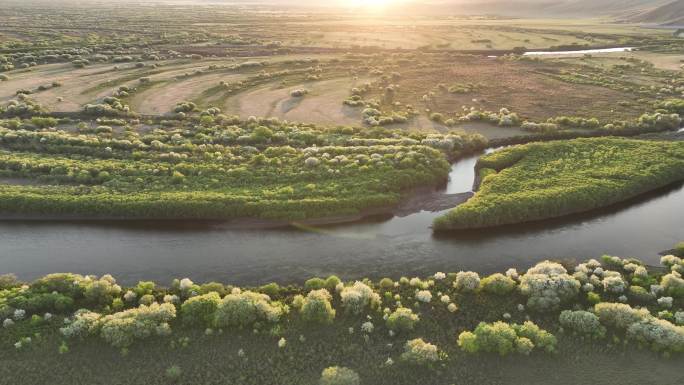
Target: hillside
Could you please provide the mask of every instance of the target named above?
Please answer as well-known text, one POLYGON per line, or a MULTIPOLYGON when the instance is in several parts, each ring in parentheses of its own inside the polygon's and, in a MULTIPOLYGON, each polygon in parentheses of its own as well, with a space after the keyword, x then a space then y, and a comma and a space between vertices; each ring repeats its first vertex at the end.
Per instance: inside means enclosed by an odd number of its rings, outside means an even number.
POLYGON ((635 15, 630 19, 633 21, 647 23, 651 23, 675 25, 684 25, 684 0, 677 0, 666 4, 643 12, 635 15))

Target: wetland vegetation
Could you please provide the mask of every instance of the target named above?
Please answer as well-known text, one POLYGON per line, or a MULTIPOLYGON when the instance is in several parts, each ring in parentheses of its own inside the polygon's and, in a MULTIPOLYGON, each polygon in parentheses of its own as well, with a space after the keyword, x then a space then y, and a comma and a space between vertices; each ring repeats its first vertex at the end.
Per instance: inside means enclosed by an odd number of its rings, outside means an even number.
POLYGON ((574 0, 560 7, 544 3, 425 4, 419 0, 372 0, 328 8, 308 3, 261 4, 178 1, 93 3, 8 0, 0 9, 0 249, 0 384, 70 383, 121 384, 311 384, 334 385, 441 383, 466 384, 535 383, 682 383, 681 360, 684 349, 684 247, 680 211, 684 173, 684 38, 675 27, 682 3, 631 1, 628 12, 609 11, 611 2, 574 0), (620 247, 623 258, 606 256, 607 240, 620 247), (126 231, 110 231, 112 222, 126 231))

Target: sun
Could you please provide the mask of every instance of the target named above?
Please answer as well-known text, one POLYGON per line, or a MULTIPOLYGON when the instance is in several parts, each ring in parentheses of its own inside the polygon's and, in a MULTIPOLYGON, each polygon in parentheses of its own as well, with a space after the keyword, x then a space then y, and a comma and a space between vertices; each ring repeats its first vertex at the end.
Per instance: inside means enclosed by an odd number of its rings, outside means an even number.
POLYGON ((383 8, 398 0, 352 0, 349 2, 351 6, 356 7, 379 8, 383 8))

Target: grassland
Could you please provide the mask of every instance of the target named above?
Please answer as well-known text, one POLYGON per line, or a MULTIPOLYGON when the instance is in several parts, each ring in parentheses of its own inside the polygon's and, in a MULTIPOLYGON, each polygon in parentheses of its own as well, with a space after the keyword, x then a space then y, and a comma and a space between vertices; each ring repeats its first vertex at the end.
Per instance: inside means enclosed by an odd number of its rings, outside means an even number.
POLYGON ((619 202, 684 179, 684 144, 680 142, 641 141, 609 138, 585 139, 518 146, 480 158, 478 166, 482 181, 478 192, 472 199, 436 220, 434 224, 436 229, 469 229, 505 225, 552 218, 587 211, 619 202))

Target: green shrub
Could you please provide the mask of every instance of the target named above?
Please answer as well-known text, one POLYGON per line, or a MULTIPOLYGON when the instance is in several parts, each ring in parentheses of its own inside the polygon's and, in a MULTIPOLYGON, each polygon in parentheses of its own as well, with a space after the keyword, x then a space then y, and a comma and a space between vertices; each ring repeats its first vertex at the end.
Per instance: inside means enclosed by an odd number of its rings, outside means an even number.
POLYGON ((412 310, 408 308, 399 307, 389 315, 386 321, 386 324, 389 329, 398 332, 403 332, 410 331, 414 329, 415 325, 420 319, 418 315, 414 314, 412 310))
POLYGON ((219 294, 215 292, 211 292, 209 293, 192 297, 183 302, 180 308, 181 319, 186 325, 203 326, 207 327, 211 326, 214 320, 216 311, 221 302, 221 298, 219 294))
POLYGON ((326 287, 326 281, 321 278, 315 277, 305 281, 305 288, 311 290, 317 290, 322 289, 326 287))
POLYGON ((462 332, 458 338, 458 344, 464 351, 469 353, 488 352, 495 352, 502 356, 509 354, 515 350, 520 353, 527 354, 535 347, 551 352, 555 351, 556 339, 551 333, 541 329, 532 322, 527 321, 522 325, 515 324, 511 325, 499 321, 490 324, 482 322, 471 332, 467 331, 462 332))
POLYGON ((279 295, 281 287, 276 283, 274 282, 264 285, 259 288, 259 291, 270 296, 271 297, 275 297, 279 295))
POLYGON ((286 307, 279 303, 273 303, 268 295, 249 291, 244 292, 229 294, 223 298, 216 311, 215 316, 215 325, 218 327, 247 327, 252 325, 258 321, 265 321, 273 323, 278 322, 283 314, 287 311, 286 307))
POLYGON ((482 279, 480 284, 483 291, 489 293, 499 295, 505 295, 513 291, 516 287, 516 282, 512 279, 500 273, 496 273, 482 279))
POLYGON ((321 323, 323 324, 330 323, 334 320, 336 313, 332 306, 330 301, 332 298, 329 292, 325 289, 311 290, 304 299, 301 305, 300 310, 303 319, 309 322, 321 323))
POLYGON ((606 332, 605 327, 601 325, 598 317, 593 313, 585 311, 575 311, 565 310, 560 313, 559 321, 562 326, 566 328, 581 334, 597 337, 604 337, 606 332))

